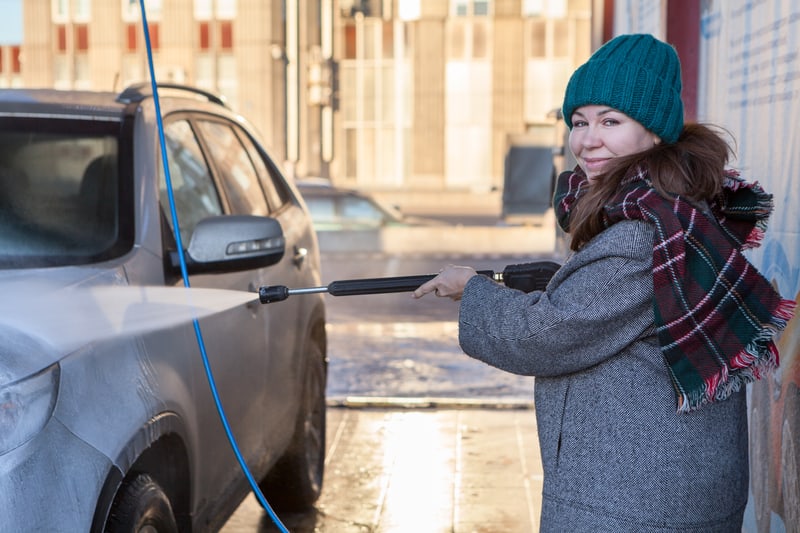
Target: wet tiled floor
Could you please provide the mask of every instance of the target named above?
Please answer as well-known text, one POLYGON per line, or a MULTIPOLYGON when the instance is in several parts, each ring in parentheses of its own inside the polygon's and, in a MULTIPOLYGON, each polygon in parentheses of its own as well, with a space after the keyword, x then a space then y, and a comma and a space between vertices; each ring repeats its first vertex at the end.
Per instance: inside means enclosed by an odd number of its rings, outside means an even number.
MULTIPOLYGON (((346 406, 332 406, 328 411, 326 475, 323 493, 313 512, 302 515, 281 516, 284 525, 293 533, 314 532, 340 533, 387 532, 440 533, 538 532, 542 475, 534 413, 529 405, 452 403, 420 400, 377 402, 373 399, 365 402, 352 401, 346 406)), ((269 532, 278 530, 251 494, 222 529, 222 533, 269 532)))

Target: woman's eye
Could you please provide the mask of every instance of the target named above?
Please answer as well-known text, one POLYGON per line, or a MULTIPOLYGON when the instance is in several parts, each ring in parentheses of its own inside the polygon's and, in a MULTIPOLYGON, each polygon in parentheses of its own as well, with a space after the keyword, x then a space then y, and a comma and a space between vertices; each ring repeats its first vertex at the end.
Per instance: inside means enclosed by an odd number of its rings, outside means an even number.
POLYGON ((573 120, 573 127, 583 127, 587 125, 587 122, 583 120, 573 120))
POLYGON ((619 121, 615 120, 617 119, 608 118, 603 120, 603 125, 608 126, 613 126, 619 124, 619 121))

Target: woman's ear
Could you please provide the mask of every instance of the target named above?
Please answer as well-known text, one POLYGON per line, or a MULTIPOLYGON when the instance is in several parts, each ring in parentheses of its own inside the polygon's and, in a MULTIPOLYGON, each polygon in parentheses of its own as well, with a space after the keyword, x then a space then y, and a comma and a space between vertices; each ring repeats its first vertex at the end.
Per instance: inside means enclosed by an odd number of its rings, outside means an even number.
POLYGON ((653 136, 653 145, 656 146, 660 144, 661 144, 661 138, 658 136, 654 134, 652 134, 653 136))

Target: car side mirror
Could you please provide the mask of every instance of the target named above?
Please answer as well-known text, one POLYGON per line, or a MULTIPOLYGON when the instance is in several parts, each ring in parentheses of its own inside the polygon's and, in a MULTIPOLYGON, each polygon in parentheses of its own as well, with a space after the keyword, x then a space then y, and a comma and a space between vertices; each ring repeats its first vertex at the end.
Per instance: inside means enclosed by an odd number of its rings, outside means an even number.
MULTIPOLYGON (((185 254, 186 265, 189 274, 208 273, 221 273, 259 268, 273 265, 280 261, 285 252, 285 238, 279 222, 274 218, 245 215, 224 215, 205 218, 196 225, 185 254)), ((170 262, 172 267, 179 272, 180 262, 177 251, 170 252, 170 262)))

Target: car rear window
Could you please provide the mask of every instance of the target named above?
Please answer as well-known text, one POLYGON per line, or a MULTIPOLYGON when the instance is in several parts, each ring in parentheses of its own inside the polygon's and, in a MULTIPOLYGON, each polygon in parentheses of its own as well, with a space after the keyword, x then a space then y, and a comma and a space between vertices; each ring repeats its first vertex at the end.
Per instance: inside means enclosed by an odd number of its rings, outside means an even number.
POLYGON ((108 120, 88 120, 47 117, 41 119, 27 118, 3 119, 0 123, 0 243, 0 268, 17 268, 90 263, 116 255, 126 246, 120 236, 119 211, 120 187, 118 147, 120 123, 108 120))

